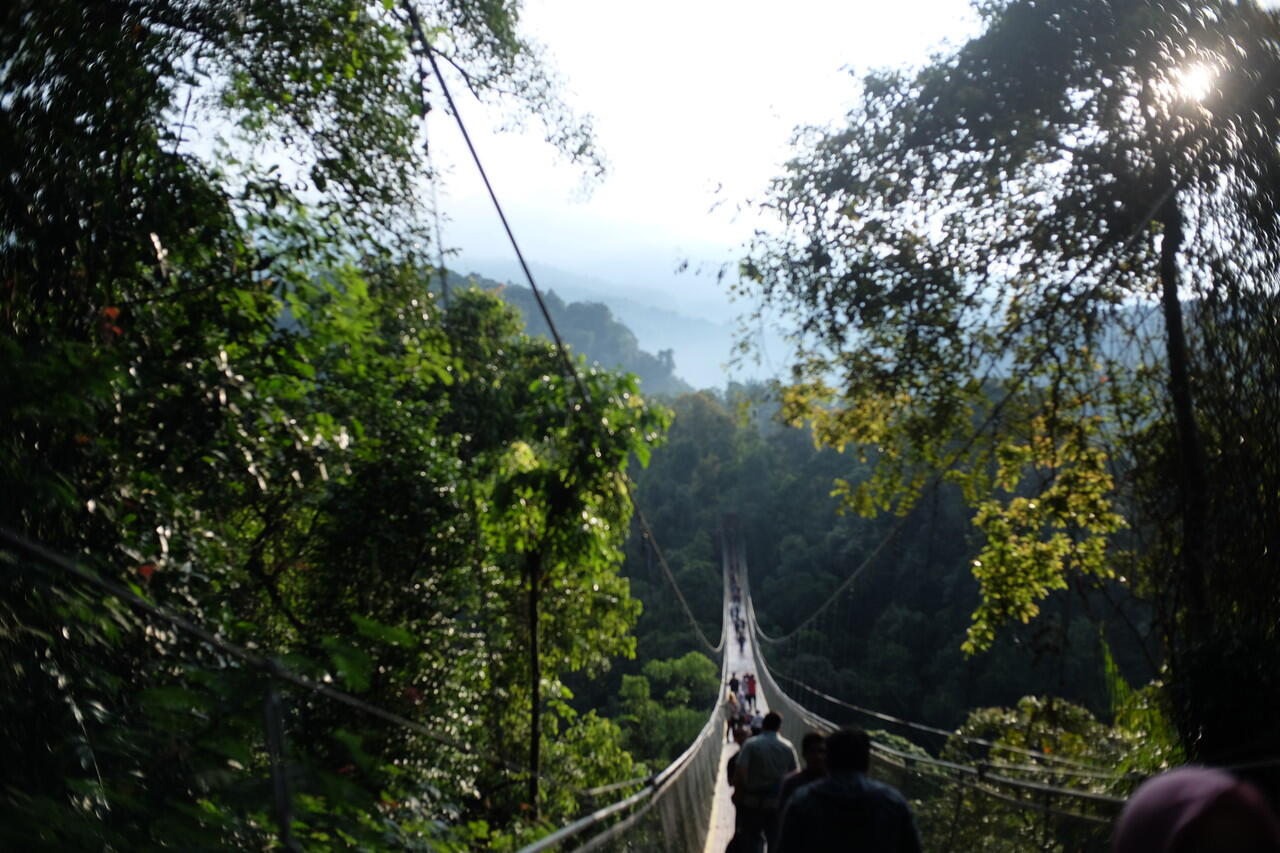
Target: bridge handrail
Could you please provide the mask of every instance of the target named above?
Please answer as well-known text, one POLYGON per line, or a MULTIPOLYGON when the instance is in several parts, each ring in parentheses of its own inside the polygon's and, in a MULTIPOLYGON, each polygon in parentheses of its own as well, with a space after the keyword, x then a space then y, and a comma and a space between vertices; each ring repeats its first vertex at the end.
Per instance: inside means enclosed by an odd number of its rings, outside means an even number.
POLYGON ((649 787, 609 806, 599 809, 535 842, 520 849, 519 853, 534 853, 548 849, 617 813, 650 795, 653 791, 652 780, 650 780, 649 787))
MULTIPOLYGON (((986 766, 977 767, 904 752, 872 742, 872 758, 897 769, 910 771, 910 763, 941 768, 1004 786, 1089 801, 1119 808, 1124 802, 1124 798, 1077 789, 1070 789, 1027 780, 1020 780, 989 772, 986 766)), ((799 704, 781 689, 773 678, 758 644, 753 644, 753 655, 756 666, 756 676, 766 691, 771 707, 778 705, 786 711, 783 715, 783 734, 797 744, 802 737, 807 726, 826 734, 835 731, 839 726, 799 704)), ((744 570, 743 575, 744 594, 749 628, 754 629, 756 617, 752 598, 747 590, 744 570)))
MULTIPOLYGON (((596 810, 542 838, 520 849, 517 853, 538 853, 549 849, 643 802, 630 815, 589 840, 574 852, 579 853, 595 849, 628 829, 654 805, 689 768, 708 738, 714 737, 715 744, 719 746, 725 696, 719 686, 726 683, 727 658, 721 653, 721 671, 717 688, 717 696, 707 722, 688 748, 663 769, 652 775, 594 788, 588 793, 602 793, 644 781, 644 789, 614 803, 596 810)), ((722 616, 722 630, 719 644, 713 647, 706 641, 707 647, 722 653, 725 646, 728 633, 727 611, 729 586, 727 565, 723 565, 724 602, 722 616)), ((681 595, 681 603, 687 605, 681 595)))
POLYGON ((872 744, 873 751, 882 757, 891 756, 902 761, 904 766, 914 763, 943 768, 1000 784, 1042 793, 1065 796, 1117 806, 1123 805, 1124 799, 1110 795, 1078 789, 1064 788, 1030 780, 1015 779, 998 774, 987 772, 987 765, 974 766, 931 757, 916 755, 878 744, 872 744))
MULTIPOLYGON (((618 783, 593 790, 603 791, 643 781, 645 785, 644 789, 621 800, 597 810, 520 849, 516 853, 538 853, 552 848, 562 842, 649 798, 650 802, 631 817, 637 818, 657 801, 692 763, 693 759, 708 737, 715 736, 717 744, 719 739, 723 700, 718 698, 708 721, 690 746, 662 770, 650 776, 618 783)), ((608 829, 602 836, 611 837, 631 824, 629 820, 608 829)), ((582 850, 591 849, 598 839, 592 839, 582 850)))
POLYGON ((722 703, 718 702, 715 711, 691 746, 659 775, 655 776, 653 785, 647 793, 653 794, 651 800, 625 820, 620 822, 573 851, 573 853, 586 853, 599 847, 628 829, 667 793, 677 780, 693 763, 691 759, 696 755, 707 738, 714 737, 716 745, 720 744, 720 718, 722 703))
MULTIPOLYGON (((1034 768, 1045 772, 1055 772, 1064 775, 1091 775, 1108 778, 1117 778, 1117 773, 1100 769, 1095 765, 1018 746, 1005 744, 908 720, 853 704, 819 690, 785 673, 777 673, 779 677, 833 704, 882 721, 927 733, 960 740, 992 749, 1032 757, 1047 763, 1060 764, 1077 770, 1052 768, 1045 766, 1034 768)), ((1016 769, 1031 769, 1020 767, 1016 769)))

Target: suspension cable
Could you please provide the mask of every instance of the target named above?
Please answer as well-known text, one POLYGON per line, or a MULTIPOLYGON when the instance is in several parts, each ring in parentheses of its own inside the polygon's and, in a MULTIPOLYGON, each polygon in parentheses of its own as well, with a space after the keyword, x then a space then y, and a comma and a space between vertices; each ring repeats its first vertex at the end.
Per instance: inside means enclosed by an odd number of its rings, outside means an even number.
MULTIPOLYGON (((837 705, 877 719, 911 728, 932 734, 958 738, 979 745, 1034 757, 1050 762, 1073 766, 1085 770, 1100 770, 1096 765, 1058 756, 1049 755, 1029 749, 1000 744, 993 741, 966 735, 893 716, 852 704, 818 690, 784 673, 778 673, 780 677, 800 687, 837 705)), ((758 655, 761 662, 772 676, 774 671, 764 659, 763 652, 758 650, 758 655)), ((749 608, 750 618, 754 621, 754 607, 749 608)))
POLYGON ((1038 766, 1008 766, 1007 769, 1031 769, 1056 772, 1071 775, 1094 776, 1113 779, 1120 778, 1114 773, 1106 772, 1096 765, 1017 746, 1009 745, 974 736, 967 735, 894 716, 850 703, 819 690, 788 675, 771 669, 772 674, 836 705, 879 720, 927 733, 961 740, 968 743, 1036 758, 1047 762, 1064 764, 1078 769, 1074 771, 1038 766))
POLYGON ((826 598, 813 612, 790 631, 778 637, 770 637, 763 632, 755 622, 755 634, 766 642, 773 644, 781 643, 794 637, 807 627, 832 606, 842 593, 852 585, 877 559, 902 531, 914 515, 914 510, 900 518, 880 541, 875 548, 826 598))
POLYGON ((551 317, 549 310, 537 285, 500 202, 449 89, 447 82, 440 70, 434 49, 424 30, 412 4, 406 4, 416 36, 421 44, 470 154, 516 256, 522 271, 530 286, 540 311, 551 333, 566 374, 574 382, 581 397, 590 405, 590 396, 551 317))
POLYGON ((659 563, 663 570, 666 577, 676 594, 686 616, 701 643, 713 654, 718 654, 724 647, 727 630, 722 630, 721 637, 718 644, 713 645, 703 632, 675 578, 662 551, 657 544, 647 520, 642 511, 637 507, 636 515, 647 541, 653 544, 659 563))
MULTIPOLYGON (((531 271, 490 179, 437 63, 436 54, 414 10, 410 7, 411 23, 425 53, 488 194, 552 337, 566 376, 574 383, 587 411, 592 407, 591 397, 572 359, 531 271)), ((700 642, 715 655, 724 647, 724 632, 719 644, 712 644, 702 630, 666 561, 665 556, 635 498, 635 488, 629 477, 623 477, 623 487, 649 542, 655 550, 660 564, 700 642)))

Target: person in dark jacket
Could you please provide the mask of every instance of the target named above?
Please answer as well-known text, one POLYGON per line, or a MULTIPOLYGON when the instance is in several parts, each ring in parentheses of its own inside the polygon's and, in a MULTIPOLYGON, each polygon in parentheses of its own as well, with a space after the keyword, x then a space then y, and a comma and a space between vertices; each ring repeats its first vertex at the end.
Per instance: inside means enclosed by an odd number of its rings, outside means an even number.
POLYGON ((767 849, 772 853, 777 832, 778 794, 783 778, 798 767, 798 758, 792 743, 780 735, 782 719, 778 713, 770 711, 763 719, 761 733, 747 740, 739 751, 734 771, 734 803, 736 808, 735 837, 742 836, 745 840, 745 849, 754 853, 767 849))
POLYGON ((784 809, 791 797, 800 787, 818 780, 826 775, 826 748, 824 736, 817 731, 809 731, 803 736, 801 744, 801 755, 805 765, 804 769, 795 771, 784 778, 779 795, 779 810, 784 809))
POLYGON ((922 843, 907 801, 892 787, 868 778, 870 739, 864 730, 848 728, 835 732, 826 739, 828 776, 796 790, 783 812, 776 853, 833 853, 854 850, 864 853, 920 853, 922 843))

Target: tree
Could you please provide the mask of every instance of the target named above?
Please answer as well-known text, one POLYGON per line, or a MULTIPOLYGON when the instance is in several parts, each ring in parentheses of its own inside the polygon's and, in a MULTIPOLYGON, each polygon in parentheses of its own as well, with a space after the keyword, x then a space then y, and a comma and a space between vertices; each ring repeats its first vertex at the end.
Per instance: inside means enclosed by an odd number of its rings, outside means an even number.
MULTIPOLYGON (((1128 782, 1074 774, 1080 766, 1111 767, 1134 738, 1133 733, 1098 722, 1087 710, 1060 699, 1025 696, 1012 708, 976 708, 941 751, 945 760, 978 765, 997 775, 1051 785, 1059 789, 1089 791, 1102 794, 1125 794, 1128 782), (1082 762, 1078 765, 1047 765, 1033 757, 1036 752, 1055 761, 1082 762)), ((1040 850, 1051 851, 1102 850, 1107 848, 1113 811, 1084 800, 1041 801, 1051 808, 1070 804, 1066 810, 1027 808, 1025 803, 1015 806, 986 794, 966 780, 950 782, 921 806, 922 829, 938 846, 999 851, 1040 850)))
POLYGON ((666 766, 693 742, 707 723, 707 710, 714 705, 720 681, 713 661, 696 651, 668 660, 654 659, 645 663, 641 675, 623 675, 619 692, 621 711, 618 719, 623 724, 628 743, 634 754, 657 767, 666 766))
POLYGON ((549 78, 517 33, 515 3, 182 2, 10 4, 0 16, 0 149, 7 165, 0 183, 0 489, 0 524, 77 559, 102 576, 296 673, 418 722, 437 737, 357 713, 198 641, 158 617, 54 572, 17 548, 0 549, 0 731, 8 774, 0 799, 0 836, 14 849, 264 849, 298 840, 308 848, 449 849, 477 832, 496 847, 529 830, 524 761, 510 760, 512 736, 530 739, 529 706, 546 707, 547 732, 566 732, 545 770, 562 781, 544 802, 552 819, 575 809, 572 791, 630 774, 616 728, 563 706, 563 674, 598 671, 629 651, 637 607, 617 571, 631 507, 622 480, 630 455, 645 456, 666 422, 622 375, 580 371, 592 404, 582 405, 554 349, 519 335, 516 318, 491 298, 463 293, 446 312, 431 298, 416 199, 429 170, 418 142, 437 83, 426 74, 425 39, 482 94, 512 93, 515 105, 547 107, 550 134, 569 157, 591 157, 587 128, 558 107, 549 78), (535 689, 510 688, 527 669, 534 638, 540 642, 544 681, 535 689), (538 628, 521 605, 530 586, 542 593, 538 628), (190 145, 193 125, 211 137, 190 145))
POLYGON ((972 652, 990 647, 1003 624, 1033 619, 1053 590, 1123 578, 1155 604, 1170 666, 1169 698, 1186 747, 1198 759, 1223 760, 1280 749, 1267 716, 1279 699, 1274 614, 1280 595, 1267 516, 1280 489, 1271 431, 1253 413, 1275 411, 1278 389, 1259 378, 1280 363, 1274 320, 1280 237, 1275 178, 1280 115, 1271 96, 1280 66, 1277 14, 1247 3, 1124 0, 1104 3, 1007 1, 982 4, 983 33, 918 71, 870 74, 845 128, 803 135, 801 153, 775 183, 769 204, 783 219, 780 235, 761 235, 743 266, 745 289, 790 314, 799 335, 786 411, 793 419, 812 418, 822 442, 853 447, 877 466, 872 480, 846 492, 849 503, 863 512, 909 511, 935 476, 962 487, 987 544, 972 566, 983 592, 966 644, 972 652))

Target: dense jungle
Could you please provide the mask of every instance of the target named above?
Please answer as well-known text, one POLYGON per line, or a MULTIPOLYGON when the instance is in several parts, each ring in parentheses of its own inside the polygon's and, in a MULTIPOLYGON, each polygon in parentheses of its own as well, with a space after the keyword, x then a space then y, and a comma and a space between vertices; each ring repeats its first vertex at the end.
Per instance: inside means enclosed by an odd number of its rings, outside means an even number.
MULTIPOLYGON (((516 0, 113 0, 91 4, 18 0, 0 11, 0 733, 0 847, 16 850, 517 850, 613 800, 639 791, 720 719, 720 638, 728 550, 745 553, 762 653, 787 695, 831 720, 863 726, 903 754, 982 764, 1002 745, 1108 772, 1053 783, 1120 802, 1141 779, 1187 761, 1229 767, 1280 797, 1280 523, 1280 194, 1280 12, 1251 2, 999 0, 977 3, 980 32, 917 68, 869 72, 844 122, 797 131, 790 159, 756 206, 770 218, 723 277, 752 323, 773 324, 792 347, 777 378, 692 388, 671 348, 653 351, 605 306, 453 268, 427 188, 448 179, 431 165, 427 116, 455 115, 440 64, 475 98, 540 129, 550 152, 590 177, 607 169, 591 125, 523 31, 516 0)), ((912 796, 931 848, 1071 850, 1073 841, 1010 811, 979 811, 960 784, 912 796)))

